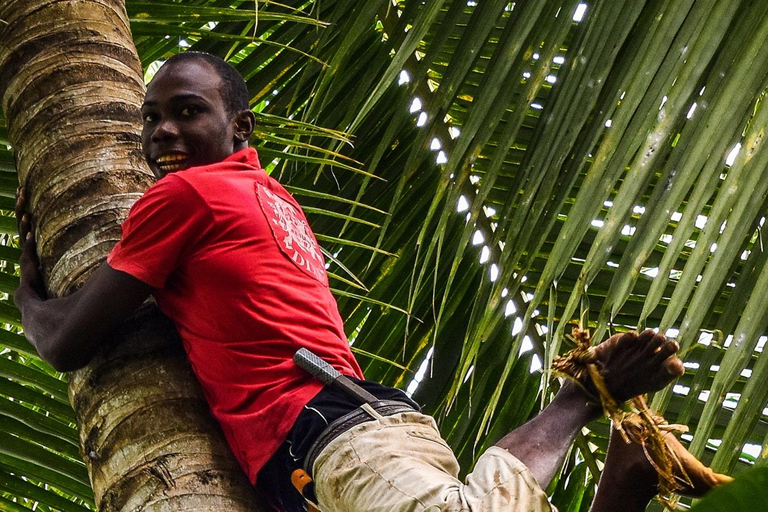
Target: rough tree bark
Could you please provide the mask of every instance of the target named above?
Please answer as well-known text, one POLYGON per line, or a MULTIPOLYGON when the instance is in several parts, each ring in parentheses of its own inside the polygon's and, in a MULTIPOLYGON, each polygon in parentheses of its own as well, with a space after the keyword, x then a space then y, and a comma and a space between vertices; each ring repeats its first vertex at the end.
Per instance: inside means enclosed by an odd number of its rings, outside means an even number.
MULTIPOLYGON (((140 106, 144 91, 142 74, 122 0, 3 0, 0 5, 0 92, 21 182, 27 184, 42 266, 51 296, 65 295, 77 287, 104 258, 120 235, 119 227, 131 204, 153 180, 140 154, 140 106)), ((230 511, 257 510, 252 489, 231 454, 206 405, 171 325, 150 305, 122 328, 88 367, 70 375, 70 398, 78 419, 83 457, 86 462, 99 510, 163 511, 167 510, 230 511)))

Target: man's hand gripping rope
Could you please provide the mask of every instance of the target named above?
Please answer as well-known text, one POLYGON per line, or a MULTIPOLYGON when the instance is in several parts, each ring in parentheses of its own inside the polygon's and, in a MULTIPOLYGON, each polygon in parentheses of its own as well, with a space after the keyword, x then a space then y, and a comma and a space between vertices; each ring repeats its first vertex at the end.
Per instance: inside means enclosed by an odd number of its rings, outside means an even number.
POLYGON ((686 426, 668 424, 664 418, 655 414, 647 407, 643 394, 662 388, 683 373, 682 362, 674 355, 678 347, 676 343, 650 331, 616 335, 598 346, 590 346, 589 331, 574 329, 573 336, 578 346, 566 355, 555 360, 553 370, 572 379, 597 401, 601 403, 604 412, 627 444, 634 443, 641 446, 646 458, 658 475, 659 500, 671 509, 675 501, 668 497, 675 493, 691 496, 701 496, 711 488, 732 480, 728 476, 715 473, 690 454, 673 434, 688 431, 686 426))

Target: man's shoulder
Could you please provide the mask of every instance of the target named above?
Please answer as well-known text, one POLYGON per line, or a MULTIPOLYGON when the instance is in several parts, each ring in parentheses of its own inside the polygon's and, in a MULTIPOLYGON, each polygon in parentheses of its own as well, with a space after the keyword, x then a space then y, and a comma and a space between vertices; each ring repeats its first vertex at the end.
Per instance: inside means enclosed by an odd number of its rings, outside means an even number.
POLYGON ((188 201, 194 196, 206 203, 215 198, 226 202, 228 196, 238 196, 244 193, 253 193, 254 187, 257 183, 273 188, 272 179, 268 177, 264 170, 247 162, 232 162, 224 161, 209 165, 194 167, 166 175, 150 187, 144 195, 166 201, 188 201))
POLYGON ((135 204, 132 209, 132 213, 136 213, 140 211, 151 211, 160 210, 167 212, 175 208, 185 210, 197 204, 206 203, 193 183, 176 173, 165 176, 148 188, 135 204))
POLYGON ((183 182, 185 184, 176 183, 172 185, 174 188, 189 187, 204 195, 213 194, 221 194, 242 189, 252 190, 256 182, 266 185, 269 179, 263 169, 240 163, 223 162, 215 165, 197 167, 176 173, 175 180, 183 182))
POLYGON ((156 182, 147 189, 144 196, 173 196, 190 194, 194 192, 194 187, 187 177, 178 173, 168 174, 156 182))

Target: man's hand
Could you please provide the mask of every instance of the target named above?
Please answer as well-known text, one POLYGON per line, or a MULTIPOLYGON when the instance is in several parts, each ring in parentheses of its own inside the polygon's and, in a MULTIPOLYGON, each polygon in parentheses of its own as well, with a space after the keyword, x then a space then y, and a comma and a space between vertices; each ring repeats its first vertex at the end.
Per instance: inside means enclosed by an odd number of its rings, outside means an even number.
POLYGON ((27 210, 27 197, 25 187, 19 187, 16 200, 15 211, 17 219, 19 234, 19 244, 22 250, 22 254, 19 262, 20 268, 20 287, 28 287, 33 291, 42 299, 47 299, 47 293, 44 284, 37 253, 31 214, 27 210))
POLYGON ((31 220, 31 216, 27 210, 27 192, 25 186, 20 186, 17 190, 16 197, 15 212, 20 239, 21 242, 27 239, 31 232, 33 235, 33 229, 31 220))
MULTIPOLYGON (((529 468, 541 487, 546 488, 557 473, 576 436, 585 425, 601 415, 601 406, 589 401, 582 388, 572 381, 567 380, 551 403, 537 416, 501 439, 496 445, 509 451, 529 468)), ((682 363, 675 355, 679 347, 677 342, 668 340, 663 336, 648 330, 640 334, 634 333, 619 334, 590 349, 590 362, 598 367, 610 394, 616 400, 625 401, 635 396, 660 389, 685 372, 682 363)), ((586 387, 594 386, 588 380, 586 387)), ((590 390, 597 396, 596 388, 590 390)))
POLYGON ((675 355, 680 346, 675 340, 669 340, 663 335, 650 330, 646 330, 639 334, 632 332, 617 334, 593 348, 597 365, 611 395, 619 403, 639 395, 659 390, 685 373, 682 361, 675 355))

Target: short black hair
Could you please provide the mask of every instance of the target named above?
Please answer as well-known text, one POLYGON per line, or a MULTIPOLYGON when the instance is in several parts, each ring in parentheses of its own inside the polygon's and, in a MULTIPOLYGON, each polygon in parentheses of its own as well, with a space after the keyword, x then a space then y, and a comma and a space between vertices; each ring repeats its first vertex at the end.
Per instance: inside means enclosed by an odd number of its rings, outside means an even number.
POLYGON ((246 83, 242 76, 235 68, 220 57, 205 52, 191 51, 186 51, 175 55, 167 60, 164 65, 169 64, 173 64, 189 60, 201 60, 211 65, 219 76, 222 84, 220 92, 226 108, 229 115, 234 115, 245 110, 249 110, 249 95, 246 83))

